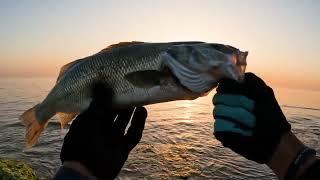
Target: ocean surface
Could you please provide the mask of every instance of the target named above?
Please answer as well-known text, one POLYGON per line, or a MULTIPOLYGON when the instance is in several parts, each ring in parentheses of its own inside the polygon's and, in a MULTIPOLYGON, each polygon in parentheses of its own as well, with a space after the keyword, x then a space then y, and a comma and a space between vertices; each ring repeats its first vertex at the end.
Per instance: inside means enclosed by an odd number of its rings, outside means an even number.
MULTIPOLYGON (((212 105, 211 100, 213 93, 211 95, 192 101, 179 101, 147 106, 148 116, 143 138, 139 144, 131 153, 118 179, 277 179, 274 175, 265 165, 261 165, 245 159, 225 148, 212 136, 213 128, 212 105)), ((39 143, 32 149, 24 149, 24 128, 17 118, 27 109, 41 101, 52 87, 56 78, 0 78, 0 158, 22 159, 30 163, 36 170, 38 175, 47 179, 52 176, 60 165, 59 155, 65 132, 60 131, 60 126, 55 117, 41 137, 39 143)), ((287 118, 293 127, 293 132, 306 144, 316 149, 320 154, 320 91, 314 91, 285 89, 273 87, 277 97, 287 118)))

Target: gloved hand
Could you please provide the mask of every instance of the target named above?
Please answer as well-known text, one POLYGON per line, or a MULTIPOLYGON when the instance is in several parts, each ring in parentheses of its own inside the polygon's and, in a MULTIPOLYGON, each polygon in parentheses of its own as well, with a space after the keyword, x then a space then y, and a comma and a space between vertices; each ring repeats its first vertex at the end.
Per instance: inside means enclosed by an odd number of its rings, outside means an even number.
POLYGON ((232 80, 224 80, 218 85, 217 92, 213 99, 215 124, 214 122, 214 135, 225 147, 229 147, 234 151, 250 160, 260 163, 268 163, 281 139, 282 136, 292 128, 287 121, 275 97, 272 89, 266 85, 264 81, 252 73, 246 73, 245 76, 244 82, 240 84, 232 80))
POLYGON ((121 110, 112 108, 111 103, 112 94, 111 90, 105 88, 101 85, 97 85, 94 90, 93 99, 88 109, 77 117, 71 125, 69 131, 65 137, 60 156, 62 163, 66 161, 74 161, 79 162, 83 165, 95 176, 99 179, 113 179, 117 176, 128 157, 129 152, 138 144, 141 138, 147 115, 146 109, 142 107, 137 107, 134 112, 134 108, 124 109, 121 110), (134 114, 131 121, 131 125, 125 135, 125 130, 127 125, 133 112, 134 114))

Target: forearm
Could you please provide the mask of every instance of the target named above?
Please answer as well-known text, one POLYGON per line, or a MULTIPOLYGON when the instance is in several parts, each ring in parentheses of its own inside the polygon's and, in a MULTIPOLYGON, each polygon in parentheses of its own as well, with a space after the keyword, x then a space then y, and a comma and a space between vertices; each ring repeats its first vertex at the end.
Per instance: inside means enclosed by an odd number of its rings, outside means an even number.
MULTIPOLYGON (((273 171, 278 177, 280 179, 284 179, 290 165, 294 160, 299 152, 305 147, 303 143, 299 141, 295 135, 291 132, 288 132, 282 137, 280 142, 275 151, 269 163, 266 164, 273 170, 273 171)), ((317 157, 312 155, 310 155, 298 169, 296 174, 296 178, 297 178, 303 174, 313 163, 317 161, 317 157)))

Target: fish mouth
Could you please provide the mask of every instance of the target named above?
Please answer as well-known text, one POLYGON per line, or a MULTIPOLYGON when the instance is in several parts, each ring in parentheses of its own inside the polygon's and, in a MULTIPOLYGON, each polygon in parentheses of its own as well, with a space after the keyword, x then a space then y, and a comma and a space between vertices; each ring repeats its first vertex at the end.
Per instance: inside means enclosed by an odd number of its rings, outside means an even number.
POLYGON ((247 61, 248 51, 241 51, 237 48, 233 47, 229 45, 225 45, 221 44, 211 43, 210 46, 219 51, 229 56, 229 59, 233 65, 237 67, 237 69, 235 73, 238 78, 234 80, 242 81, 244 77, 245 69, 246 71, 247 61))
POLYGON ((235 80, 239 82, 243 82, 244 78, 245 70, 246 70, 247 62, 246 60, 248 55, 248 51, 243 52, 239 50, 232 55, 234 59, 232 62, 235 67, 235 73, 237 78, 235 80))
POLYGON ((237 58, 236 66, 238 66, 239 67, 242 74, 244 74, 246 69, 247 63, 246 58, 247 60, 248 52, 248 51, 243 52, 241 51, 237 51, 236 54, 236 60, 237 58))

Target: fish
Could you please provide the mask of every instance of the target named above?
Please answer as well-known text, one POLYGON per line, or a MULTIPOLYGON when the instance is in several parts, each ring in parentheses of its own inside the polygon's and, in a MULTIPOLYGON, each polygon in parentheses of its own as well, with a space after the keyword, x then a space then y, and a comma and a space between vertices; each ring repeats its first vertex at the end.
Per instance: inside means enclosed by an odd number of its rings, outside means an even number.
POLYGON ((178 100, 192 100, 207 95, 210 91, 216 87, 221 79, 228 78, 241 82, 243 78, 245 69, 248 52, 243 52, 233 46, 215 43, 210 43, 194 41, 180 42, 164 42, 160 43, 132 41, 133 42, 122 42, 108 46, 108 47, 90 56, 76 60, 65 65, 61 68, 56 83, 43 101, 23 113, 19 118, 26 127, 25 138, 25 145, 27 148, 35 145, 44 129, 46 128, 50 120, 53 116, 57 115, 62 128, 69 123, 79 114, 88 108, 92 99, 93 88, 96 83, 100 83, 111 88, 113 92, 112 105, 118 108, 133 107, 178 100))

